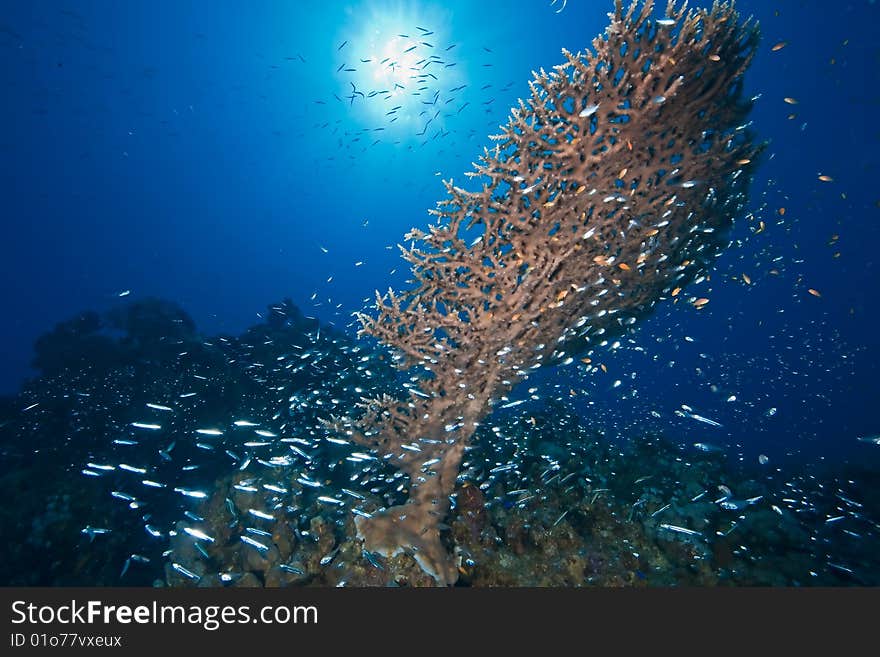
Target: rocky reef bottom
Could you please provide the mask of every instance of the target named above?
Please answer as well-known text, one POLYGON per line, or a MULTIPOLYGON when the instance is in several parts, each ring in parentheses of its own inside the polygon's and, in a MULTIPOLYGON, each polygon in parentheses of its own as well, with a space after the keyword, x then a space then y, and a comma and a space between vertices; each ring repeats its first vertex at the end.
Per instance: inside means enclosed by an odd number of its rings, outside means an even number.
MULTIPOLYGON (((582 453, 567 460, 544 457, 505 475, 462 481, 456 489, 453 508, 442 535, 459 568, 458 586, 619 587, 748 585, 777 586, 820 585, 877 585, 880 581, 876 519, 869 517, 880 493, 868 472, 853 471, 824 482, 812 474, 786 480, 780 472, 730 472, 723 455, 686 454, 680 447, 656 438, 627 446, 586 445, 582 453)), ((265 529, 256 528, 248 513, 261 493, 252 474, 240 472, 218 479, 211 497, 198 505, 198 533, 185 532, 194 523, 180 520, 157 556, 132 553, 133 530, 105 523, 114 530, 88 533, 82 526, 103 503, 76 478, 51 478, 21 469, 3 476, 3 489, 15 491, 13 504, 0 509, 4 533, 21 539, 6 542, 1 575, 8 585, 43 585, 256 587, 313 586, 433 586, 433 582, 407 553, 388 559, 365 552, 355 537, 353 514, 339 505, 316 502, 305 509, 277 507, 265 529)), ((382 500, 365 497, 360 508, 378 507, 382 500)))
MULTIPOLYGON (((0 399, 0 485, 6 496, 0 510, 0 584, 24 586, 427 586, 435 584, 407 553, 388 559, 365 552, 356 537, 354 518, 404 502, 407 482, 398 470, 327 430, 321 419, 352 411, 363 397, 398 389, 384 353, 370 350, 302 315, 289 300, 269 306, 263 321, 238 336, 201 336, 188 316, 172 303, 147 298, 102 315, 87 312, 61 324, 37 341, 35 365, 43 372, 15 396, 0 399)), ((676 420, 706 420, 680 411, 652 431, 638 421, 604 427, 601 413, 584 417, 581 397, 532 395, 500 406, 476 431, 440 535, 457 567, 459 586, 661 586, 694 585, 844 586, 880 584, 880 452, 868 445, 855 465, 840 454, 831 459, 810 459, 793 448, 769 458, 752 446, 693 442, 695 434, 676 420)))

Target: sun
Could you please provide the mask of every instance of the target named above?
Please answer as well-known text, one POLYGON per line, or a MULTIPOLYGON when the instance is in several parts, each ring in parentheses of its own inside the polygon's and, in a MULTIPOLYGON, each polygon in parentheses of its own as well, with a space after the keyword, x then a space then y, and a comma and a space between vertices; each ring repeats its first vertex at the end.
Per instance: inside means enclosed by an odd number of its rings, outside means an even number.
POLYGON ((392 91, 392 95, 402 95, 413 81, 414 75, 418 74, 421 60, 425 58, 415 52, 419 47, 420 43, 410 38, 406 38, 396 35, 386 41, 378 53, 370 57, 370 64, 373 69, 373 78, 377 84, 392 91))
POLYGON ((414 3, 382 4, 371 2, 351 9, 348 13, 348 21, 340 33, 340 43, 345 42, 345 46, 336 52, 339 98, 347 105, 351 116, 365 125, 398 132, 406 131, 414 135, 426 134, 428 128, 442 128, 444 121, 442 110, 451 90, 463 84, 464 71, 455 58, 455 45, 450 36, 450 21, 445 9, 436 7, 422 7, 414 3))

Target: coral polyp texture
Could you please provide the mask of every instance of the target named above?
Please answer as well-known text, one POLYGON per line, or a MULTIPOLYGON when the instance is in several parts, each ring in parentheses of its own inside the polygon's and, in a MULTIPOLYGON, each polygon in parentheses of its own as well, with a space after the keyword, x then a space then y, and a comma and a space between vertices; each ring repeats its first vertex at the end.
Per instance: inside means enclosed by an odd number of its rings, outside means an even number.
POLYGON ((365 549, 388 556, 408 551, 441 586, 453 583, 458 576, 454 557, 441 541, 440 530, 469 440, 501 396, 536 368, 570 358, 611 334, 622 331, 709 268, 724 246, 734 217, 743 214, 750 171, 759 150, 744 122, 752 104, 742 93, 743 76, 756 50, 758 27, 740 19, 731 3, 715 3, 711 9, 692 9, 670 2, 662 19, 653 18, 653 2, 634 3, 625 8, 618 0, 605 34, 594 39, 592 53, 564 53, 565 63, 534 75, 529 100, 521 102, 470 175, 483 183, 481 191, 471 192, 447 182, 448 197, 432 212, 438 220, 425 231, 414 229, 405 237, 414 243, 405 253, 417 285, 408 291, 377 296, 377 315, 361 314, 362 332, 393 348, 399 369, 413 369, 415 383, 404 398, 365 399, 360 417, 332 419, 331 426, 374 451, 409 477, 407 502, 355 520, 365 549))

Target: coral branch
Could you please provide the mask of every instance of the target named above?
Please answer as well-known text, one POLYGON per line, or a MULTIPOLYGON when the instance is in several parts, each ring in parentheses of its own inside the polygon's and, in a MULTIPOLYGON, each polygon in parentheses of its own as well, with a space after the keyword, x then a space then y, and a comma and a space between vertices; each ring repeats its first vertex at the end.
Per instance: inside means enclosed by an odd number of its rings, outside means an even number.
POLYGON ((725 245, 725 233, 745 205, 750 168, 758 151, 743 123, 752 103, 742 98, 742 75, 756 50, 757 27, 740 20, 731 3, 717 2, 708 10, 689 10, 670 1, 663 21, 652 20, 653 2, 633 2, 627 9, 617 0, 610 24, 586 54, 563 52, 566 61, 549 72, 539 71, 530 84, 531 98, 521 102, 472 174, 485 182, 480 192, 469 192, 446 182, 449 197, 433 211, 438 220, 427 233, 414 229, 407 237, 419 244, 403 252, 415 275, 415 288, 377 297, 377 316, 360 315, 363 331, 399 351, 401 367, 419 366, 431 373, 406 403, 387 398, 370 403, 350 431, 356 439, 378 451, 410 476, 410 501, 356 523, 367 549, 387 555, 408 549, 440 585, 455 582, 456 570, 439 537, 438 524, 446 514, 463 453, 477 425, 491 410, 491 403, 534 368, 587 348, 593 336, 623 330, 670 293, 704 272, 725 245), (462 233, 479 229, 480 238, 467 243, 462 233))

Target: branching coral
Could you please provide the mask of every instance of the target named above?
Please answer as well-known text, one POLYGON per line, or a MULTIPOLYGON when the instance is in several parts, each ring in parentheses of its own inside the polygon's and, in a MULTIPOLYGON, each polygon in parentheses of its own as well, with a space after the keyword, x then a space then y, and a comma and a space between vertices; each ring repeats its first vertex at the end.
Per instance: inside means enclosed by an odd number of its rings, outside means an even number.
POLYGON ((521 103, 470 175, 485 181, 480 192, 469 192, 446 182, 449 196, 433 212, 439 220, 425 232, 414 228, 406 237, 415 243, 403 256, 411 263, 417 286, 400 294, 377 295, 377 316, 361 315, 362 331, 396 350, 400 369, 416 367, 419 384, 403 401, 387 397, 366 401, 360 418, 334 418, 331 426, 374 450, 410 477, 408 502, 356 521, 367 550, 389 555, 406 550, 442 585, 456 581, 454 561, 440 542, 438 525, 447 513, 463 454, 476 426, 488 415, 494 402, 533 369, 583 350, 595 336, 625 329, 658 302, 705 271, 726 243, 725 232, 743 208, 751 164, 759 151, 743 123, 752 103, 742 97, 742 78, 758 42, 757 27, 740 20, 731 3, 716 2, 710 10, 690 10, 670 0, 663 20, 652 19, 653 2, 633 2, 626 10, 618 0, 605 34, 593 40, 593 52, 566 55, 565 64, 534 74, 529 101, 521 103))

